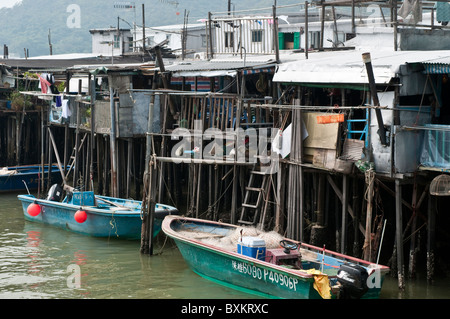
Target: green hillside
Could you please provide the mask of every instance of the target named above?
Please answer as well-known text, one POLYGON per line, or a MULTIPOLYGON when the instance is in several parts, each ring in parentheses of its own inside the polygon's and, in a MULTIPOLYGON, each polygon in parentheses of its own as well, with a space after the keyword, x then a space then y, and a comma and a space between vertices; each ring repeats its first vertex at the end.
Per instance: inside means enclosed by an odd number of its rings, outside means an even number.
MULTIPOLYGON (((228 10, 228 0, 157 0, 134 2, 136 6, 135 10, 118 9, 113 6, 121 1, 107 0, 73 0, 69 1, 55 0, 23 0, 22 3, 12 8, 5 8, 0 10, 0 23, 2 31, 0 38, 0 49, 3 54, 3 44, 8 45, 10 58, 24 57, 24 48, 28 49, 29 56, 48 55, 50 51, 48 38, 49 28, 51 32, 51 40, 53 48, 53 54, 80 53, 91 53, 91 36, 88 30, 94 28, 117 27, 117 16, 129 23, 120 20, 120 27, 129 27, 135 20, 137 25, 142 25, 142 2, 145 6, 145 20, 146 26, 157 26, 173 24, 183 24, 185 9, 189 14, 189 23, 196 23, 198 19, 207 18, 209 12, 223 12, 228 10)), ((270 8, 273 4, 274 0, 241 0, 232 2, 231 8, 237 11, 255 8, 270 8)), ((277 6, 302 2, 305 0, 277 0, 277 6)))

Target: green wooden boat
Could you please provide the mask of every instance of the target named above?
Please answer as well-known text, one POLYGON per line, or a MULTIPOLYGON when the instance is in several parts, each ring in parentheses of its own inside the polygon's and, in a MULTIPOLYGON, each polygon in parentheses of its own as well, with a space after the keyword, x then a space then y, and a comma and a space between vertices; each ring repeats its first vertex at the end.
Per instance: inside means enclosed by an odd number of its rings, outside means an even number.
POLYGON ((363 298, 378 298, 380 293, 385 275, 389 270, 387 266, 378 265, 321 248, 283 238, 275 232, 263 232, 256 229, 217 222, 173 215, 165 217, 162 226, 163 232, 175 241, 185 261, 194 272, 205 278, 226 286, 257 295, 270 298, 308 299, 363 298))

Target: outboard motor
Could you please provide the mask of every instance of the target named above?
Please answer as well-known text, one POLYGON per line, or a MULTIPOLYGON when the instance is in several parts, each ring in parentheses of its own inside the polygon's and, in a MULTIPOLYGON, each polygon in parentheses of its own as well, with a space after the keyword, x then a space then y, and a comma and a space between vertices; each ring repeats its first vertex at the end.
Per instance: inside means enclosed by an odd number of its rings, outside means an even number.
POLYGON ((63 193, 63 189, 60 185, 56 184, 55 184, 53 185, 52 185, 48 192, 46 200, 55 201, 59 202, 61 200, 63 193))
POLYGON ((347 299, 358 299, 362 297, 368 290, 367 281, 368 277, 368 273, 365 268, 359 265, 352 263, 346 263, 340 266, 337 276, 338 281, 342 286, 340 294, 340 298, 347 299))

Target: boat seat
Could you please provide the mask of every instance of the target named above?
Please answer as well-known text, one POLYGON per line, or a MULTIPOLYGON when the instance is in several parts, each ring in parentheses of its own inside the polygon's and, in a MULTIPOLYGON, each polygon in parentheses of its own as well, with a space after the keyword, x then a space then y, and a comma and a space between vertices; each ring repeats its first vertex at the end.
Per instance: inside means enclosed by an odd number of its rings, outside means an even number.
POLYGON ((292 250, 288 253, 287 254, 283 248, 277 248, 275 249, 267 249, 266 254, 265 261, 274 264, 278 265, 282 264, 282 261, 294 261, 294 262, 298 261, 302 258, 301 257, 300 253, 296 250, 292 250))

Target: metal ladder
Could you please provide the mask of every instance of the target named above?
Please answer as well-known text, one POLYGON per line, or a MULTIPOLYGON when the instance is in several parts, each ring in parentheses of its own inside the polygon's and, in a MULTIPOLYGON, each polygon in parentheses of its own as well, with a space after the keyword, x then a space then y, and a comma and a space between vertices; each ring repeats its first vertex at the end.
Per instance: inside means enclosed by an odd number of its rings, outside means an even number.
POLYGON ((256 164, 250 173, 250 177, 248 183, 246 187, 246 192, 242 206, 241 215, 238 223, 242 224, 251 225, 256 225, 259 216, 261 212, 266 209, 261 206, 265 195, 267 193, 269 184, 269 180, 268 175, 264 172, 256 170, 256 164), (254 186, 255 182, 256 176, 262 176, 262 179, 260 187, 254 186), (253 211, 253 219, 250 215, 251 211, 253 211), (251 195, 256 195, 256 201, 254 201, 255 197, 251 195))

